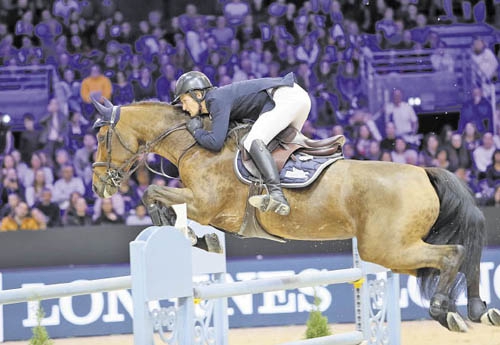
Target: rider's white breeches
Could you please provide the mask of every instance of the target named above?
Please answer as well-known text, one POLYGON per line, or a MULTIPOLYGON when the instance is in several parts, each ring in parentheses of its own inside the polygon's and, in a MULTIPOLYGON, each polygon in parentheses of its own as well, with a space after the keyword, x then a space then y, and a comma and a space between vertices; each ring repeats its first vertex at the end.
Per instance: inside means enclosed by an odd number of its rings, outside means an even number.
POLYGON ((261 139, 267 145, 277 134, 290 125, 300 131, 308 116, 311 108, 311 101, 307 92, 301 87, 295 83, 293 87, 284 86, 279 88, 274 92, 273 99, 275 103, 275 107, 271 110, 260 115, 253 126, 244 142, 245 148, 248 152, 254 139, 261 139))

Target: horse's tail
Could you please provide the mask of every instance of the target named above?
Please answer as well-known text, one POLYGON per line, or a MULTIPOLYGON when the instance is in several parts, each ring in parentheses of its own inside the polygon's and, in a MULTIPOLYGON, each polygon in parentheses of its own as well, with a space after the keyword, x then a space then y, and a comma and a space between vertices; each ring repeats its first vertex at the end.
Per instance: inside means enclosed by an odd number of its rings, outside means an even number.
MULTIPOLYGON (((438 168, 424 168, 440 200, 440 211, 437 219, 424 241, 430 244, 442 245, 447 244, 462 244, 466 250, 465 259, 458 270, 464 274, 467 280, 472 279, 479 268, 480 260, 485 238, 485 222, 484 215, 478 207, 471 191, 456 175, 446 170, 438 168)), ((420 285, 423 296, 430 297, 435 289, 439 274, 438 270, 430 268, 418 269, 417 275, 420 280, 420 285)), ((463 288, 463 279, 457 279, 452 287, 451 294, 452 299, 456 299, 463 288)))

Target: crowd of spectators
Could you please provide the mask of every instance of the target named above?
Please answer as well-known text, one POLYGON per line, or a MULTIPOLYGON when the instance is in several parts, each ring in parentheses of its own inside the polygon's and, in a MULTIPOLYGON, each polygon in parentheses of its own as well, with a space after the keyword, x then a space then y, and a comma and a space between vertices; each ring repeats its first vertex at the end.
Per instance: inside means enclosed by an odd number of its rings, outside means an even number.
MULTIPOLYGON (((116 196, 103 200, 96 198, 91 189, 92 165, 96 142, 91 126, 96 114, 89 97, 106 97, 117 105, 148 99, 171 102, 177 77, 189 70, 201 70, 218 86, 254 78, 279 76, 294 71, 299 84, 310 92, 313 107, 303 133, 313 138, 344 134, 348 140, 344 148, 346 158, 389 161, 450 169, 470 185, 481 203, 500 205, 500 143, 493 127, 495 113, 479 87, 471 91, 471 101, 464 103, 457 131, 446 125, 440 133, 419 134, 417 115, 400 90, 394 90, 391 100, 376 115, 368 112, 359 74, 360 57, 365 46, 371 49, 398 49, 437 48, 431 61, 435 68, 452 70, 453 61, 447 56, 439 39, 427 30, 429 24, 481 21, 495 23, 500 12, 492 2, 486 0, 487 11, 478 5, 454 9, 451 1, 419 0, 380 0, 369 2, 354 0, 269 1, 263 0, 217 0, 212 15, 199 14, 196 5, 187 3, 184 14, 166 17, 161 10, 151 10, 146 18, 125 18, 116 0, 56 0, 51 2, 20 0, 0 0, 0 66, 54 65, 55 69, 53 93, 43 117, 36 119, 30 112, 24 115, 24 129, 15 145, 6 145, 1 158, 0 218, 2 230, 31 229, 65 225, 116 224, 151 224, 140 201, 141 194, 150 183, 178 185, 180 181, 151 176, 147 170, 141 169, 122 185, 116 196)), ((497 56, 478 38, 470 49, 474 60, 490 79, 497 79, 497 56)))

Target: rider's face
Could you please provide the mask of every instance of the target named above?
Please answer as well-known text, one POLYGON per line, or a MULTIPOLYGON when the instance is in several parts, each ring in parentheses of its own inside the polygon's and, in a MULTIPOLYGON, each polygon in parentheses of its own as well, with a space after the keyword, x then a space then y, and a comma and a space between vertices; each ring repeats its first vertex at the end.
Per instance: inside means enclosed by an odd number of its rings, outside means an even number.
POLYGON ((180 101, 182 104, 182 110, 189 113, 191 117, 197 116, 199 113, 199 104, 188 94, 184 94, 180 96, 180 101))

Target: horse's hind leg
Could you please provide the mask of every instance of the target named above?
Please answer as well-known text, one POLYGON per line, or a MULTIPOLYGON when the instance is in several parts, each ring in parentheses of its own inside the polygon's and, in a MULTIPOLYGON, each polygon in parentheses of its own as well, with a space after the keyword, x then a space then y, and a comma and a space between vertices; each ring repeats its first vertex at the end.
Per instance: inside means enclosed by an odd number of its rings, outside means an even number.
POLYGON ((465 250, 463 246, 459 245, 447 245, 439 247, 446 247, 450 251, 440 260, 439 275, 439 281, 435 292, 430 301, 430 308, 429 312, 432 317, 445 327, 452 331, 461 332, 465 332, 468 328, 463 319, 456 311, 455 301, 449 297, 455 284, 459 269, 465 255, 465 250))
POLYGON ((423 286, 429 288, 425 292, 431 294, 430 288, 432 288, 433 277, 439 270, 439 280, 436 289, 431 298, 429 311, 432 318, 436 320, 445 327, 452 331, 463 332, 467 330, 467 326, 462 318, 456 311, 454 300, 449 297, 454 286, 460 265, 464 259, 465 253, 464 247, 460 245, 432 245, 421 241, 420 243, 407 247, 402 248, 391 255, 386 251, 382 257, 376 258, 377 254, 367 253, 360 247, 360 254, 363 259, 381 264, 396 271, 409 272, 418 272, 427 276, 430 280, 430 284, 423 286))
POLYGON ((480 297, 479 293, 480 271, 480 258, 479 256, 475 258, 469 258, 467 259, 477 261, 476 269, 470 273, 467 279, 468 314, 469 319, 474 322, 488 324, 486 325, 500 326, 500 312, 497 308, 488 309, 486 304, 480 297))

